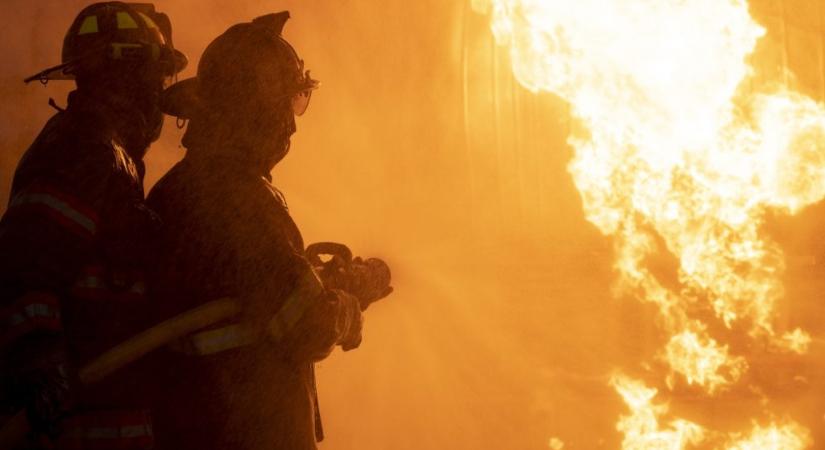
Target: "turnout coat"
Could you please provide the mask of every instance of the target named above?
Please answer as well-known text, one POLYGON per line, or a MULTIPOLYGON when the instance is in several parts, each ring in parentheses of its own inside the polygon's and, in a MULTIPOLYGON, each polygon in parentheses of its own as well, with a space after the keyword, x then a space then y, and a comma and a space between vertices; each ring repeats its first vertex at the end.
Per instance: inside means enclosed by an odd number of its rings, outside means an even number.
POLYGON ((302 236, 290 216, 281 193, 270 184, 270 180, 231 156, 238 149, 218 148, 217 144, 201 142, 156 185, 146 200, 165 222, 150 283, 166 318, 220 297, 233 297, 243 304, 241 316, 188 337, 161 356, 166 374, 155 429, 160 448, 176 449, 287 449, 291 450, 314 449, 322 436, 313 364, 327 356, 337 344, 360 335, 360 310, 357 299, 343 292, 325 289, 305 257, 302 236))

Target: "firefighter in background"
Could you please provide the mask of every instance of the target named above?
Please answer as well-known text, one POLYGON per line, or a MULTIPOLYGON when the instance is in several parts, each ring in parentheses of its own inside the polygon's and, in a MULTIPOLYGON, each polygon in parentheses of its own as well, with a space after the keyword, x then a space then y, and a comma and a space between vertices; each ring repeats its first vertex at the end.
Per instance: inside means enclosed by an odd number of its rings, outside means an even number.
POLYGON ((337 344, 350 351, 361 343, 362 309, 391 292, 388 268, 378 260, 354 261, 356 269, 343 280, 330 276, 325 287, 305 255, 302 236, 290 216, 282 194, 271 184, 270 171, 289 151, 291 135, 296 131, 295 116, 303 113, 318 82, 310 78, 294 49, 280 34, 289 14, 283 11, 233 26, 207 46, 199 64, 197 77, 181 81, 167 90, 163 103, 165 112, 190 121, 182 144, 188 149, 184 158, 151 191, 146 202, 165 222, 154 276, 149 278, 167 317, 191 309, 204 301, 230 296, 244 304, 241 316, 189 336, 171 349, 164 367, 171 376, 161 384, 167 388, 155 428, 158 446, 177 450, 236 449, 300 450, 315 449, 322 435, 313 364, 327 357, 337 344))
POLYGON ((59 449, 150 449, 152 436, 149 414, 137 407, 135 395, 142 387, 131 383, 129 371, 92 388, 80 388, 73 380, 76 369, 147 324, 138 323, 138 312, 147 308, 141 268, 149 237, 159 226, 158 218, 145 207, 142 183, 144 172, 143 157, 150 143, 159 137, 163 116, 157 104, 166 82, 186 65, 186 57, 172 47, 170 21, 150 4, 96 3, 82 10, 65 35, 61 63, 26 80, 74 79, 78 88, 70 93, 65 111, 49 100, 57 110, 20 161, 14 176, 10 201, 0 224, 0 414, 9 414, 24 408, 33 429, 32 447, 49 440, 59 449))

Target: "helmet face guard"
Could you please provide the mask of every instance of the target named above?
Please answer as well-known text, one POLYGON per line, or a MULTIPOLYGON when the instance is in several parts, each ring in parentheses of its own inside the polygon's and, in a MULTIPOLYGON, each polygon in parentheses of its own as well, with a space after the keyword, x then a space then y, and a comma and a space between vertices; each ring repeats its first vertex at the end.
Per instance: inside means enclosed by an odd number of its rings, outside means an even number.
POLYGON ((133 3, 110 2, 91 5, 81 12, 70 27, 65 39, 63 49, 63 62, 59 65, 51 67, 25 79, 26 83, 36 80, 46 83, 50 80, 73 80, 78 70, 82 70, 94 61, 100 66, 101 59, 107 64, 114 64, 132 61, 136 62, 157 63, 160 71, 169 77, 184 69, 188 62, 184 54, 173 48, 171 22, 165 14, 155 11, 154 5, 147 3, 133 3))

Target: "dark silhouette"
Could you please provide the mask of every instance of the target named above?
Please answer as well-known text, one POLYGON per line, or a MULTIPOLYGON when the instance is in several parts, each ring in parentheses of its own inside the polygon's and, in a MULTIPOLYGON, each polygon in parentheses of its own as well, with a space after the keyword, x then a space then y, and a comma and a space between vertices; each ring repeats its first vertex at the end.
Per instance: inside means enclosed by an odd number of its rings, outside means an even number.
POLYGON ((281 12, 232 26, 205 49, 195 78, 182 81, 168 90, 164 103, 167 112, 190 121, 183 143, 188 153, 154 188, 146 201, 163 218, 164 226, 152 283, 168 317, 220 297, 237 298, 244 310, 238 318, 190 336, 164 356, 168 375, 160 398, 164 406, 155 426, 159 447, 173 449, 314 449, 322 434, 313 364, 329 355, 337 344, 348 350, 361 344, 361 311, 370 303, 389 294, 389 269, 379 260, 360 261, 336 255, 333 260, 350 270, 347 276, 329 277, 325 287, 306 257, 303 240, 280 192, 271 185, 270 170, 287 154, 295 128, 295 116, 303 113, 318 82, 312 79, 294 49, 280 35, 289 13, 281 12))
POLYGON ((129 369, 92 388, 80 388, 74 380, 78 368, 143 326, 136 312, 148 309, 142 272, 151 236, 159 226, 158 218, 143 205, 143 157, 150 143, 159 137, 163 116, 157 104, 166 81, 185 66, 186 58, 172 47, 170 21, 150 4, 94 3, 79 13, 64 40, 62 63, 26 80, 74 79, 78 88, 70 94, 65 111, 50 101, 57 110, 23 157, 16 169, 10 202, 0 224, 0 397, 1 416, 25 409, 32 432, 32 447, 47 439, 64 448, 133 448, 152 444, 149 414, 143 409, 139 395, 143 385, 129 369))

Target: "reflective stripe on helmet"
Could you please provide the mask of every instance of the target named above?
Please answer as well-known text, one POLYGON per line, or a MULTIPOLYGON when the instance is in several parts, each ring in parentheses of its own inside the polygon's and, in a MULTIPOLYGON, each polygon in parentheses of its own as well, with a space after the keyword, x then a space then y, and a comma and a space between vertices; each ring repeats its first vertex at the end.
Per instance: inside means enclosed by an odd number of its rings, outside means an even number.
POLYGON ((91 34, 99 32, 98 19, 96 15, 92 15, 86 17, 83 21, 78 31, 77 35, 82 35, 91 34))
POLYGON ((181 71, 187 64, 186 56, 173 48, 171 23, 165 14, 157 12, 151 3, 102 2, 93 4, 82 10, 70 27, 63 44, 61 63, 24 79, 27 83, 32 81, 67 80, 75 79, 76 75, 85 73, 87 69, 95 72, 108 69, 108 63, 100 65, 100 56, 112 57, 116 60, 135 56, 138 62, 142 62, 141 58, 150 58, 155 61, 159 60, 165 63, 156 68, 168 76, 181 71), (134 44, 145 48, 140 51, 122 51, 110 45, 114 42, 134 44))
POLYGON ((138 29, 139 27, 138 23, 134 19, 131 14, 125 11, 116 12, 117 29, 138 29))
POLYGON ((142 12, 138 11, 137 13, 144 21, 149 28, 152 28, 160 30, 160 29, 156 23, 148 16, 142 12))

